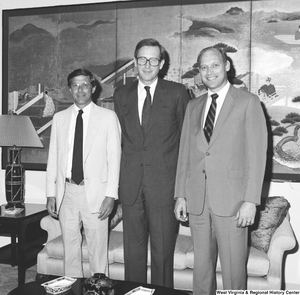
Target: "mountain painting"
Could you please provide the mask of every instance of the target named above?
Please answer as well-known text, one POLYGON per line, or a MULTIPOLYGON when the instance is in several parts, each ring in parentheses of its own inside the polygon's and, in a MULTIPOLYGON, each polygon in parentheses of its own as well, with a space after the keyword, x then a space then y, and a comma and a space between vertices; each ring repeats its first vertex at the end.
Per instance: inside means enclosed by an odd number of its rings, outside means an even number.
POLYGON ((220 46, 226 50, 232 66, 228 74, 230 81, 234 86, 258 95, 265 110, 269 131, 268 169, 273 179, 287 179, 300 181, 300 153, 298 132, 300 124, 300 90, 298 86, 300 79, 300 11, 299 0, 281 0, 226 2, 211 1, 199 4, 199 1, 145 1, 106 3, 57 7, 38 9, 8 10, 3 14, 5 48, 3 50, 4 59, 8 61, 3 65, 3 88, 7 97, 4 103, 3 112, 21 114, 30 116, 45 147, 43 150, 31 149, 22 152, 22 161, 29 169, 33 167, 44 170, 46 166, 52 117, 54 113, 71 105, 72 101, 66 79, 68 74, 76 68, 87 68, 97 77, 101 89, 93 99, 100 105, 114 109, 111 99, 115 88, 136 78, 133 57, 135 45, 142 39, 151 37, 157 39, 167 50, 167 61, 160 74, 165 79, 183 83, 193 99, 206 92, 206 88, 202 83, 196 61, 200 50, 208 46, 220 46))

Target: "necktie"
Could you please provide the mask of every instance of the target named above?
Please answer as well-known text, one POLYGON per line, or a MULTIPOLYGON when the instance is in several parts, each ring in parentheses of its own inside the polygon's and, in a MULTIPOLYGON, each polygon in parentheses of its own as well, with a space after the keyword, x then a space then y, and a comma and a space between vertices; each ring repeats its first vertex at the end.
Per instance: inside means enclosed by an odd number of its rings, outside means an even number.
POLYGON ((144 102, 142 113, 142 129, 145 135, 147 126, 149 120, 151 109, 151 99, 150 88, 149 86, 145 86, 146 94, 146 98, 144 102))
POLYGON ((72 179, 78 186, 83 179, 83 121, 82 117, 83 111, 79 109, 76 121, 75 133, 74 140, 73 157, 72 164, 72 179))
POLYGON ((212 136, 214 126, 215 116, 217 104, 216 99, 218 98, 218 94, 215 93, 211 95, 212 100, 206 119, 204 129, 204 133, 208 143, 210 142, 211 134, 212 136))

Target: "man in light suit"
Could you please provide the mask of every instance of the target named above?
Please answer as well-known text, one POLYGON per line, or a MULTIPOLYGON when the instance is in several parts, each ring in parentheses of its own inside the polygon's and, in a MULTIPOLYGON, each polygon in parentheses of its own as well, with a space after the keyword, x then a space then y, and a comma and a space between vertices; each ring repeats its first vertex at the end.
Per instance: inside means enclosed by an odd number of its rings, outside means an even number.
POLYGON ((121 131, 117 117, 114 112, 97 106, 92 101, 92 94, 96 89, 96 80, 92 73, 84 69, 77 69, 68 75, 68 85, 74 100, 74 105, 54 115, 51 133, 47 170, 47 208, 50 215, 55 218, 59 218, 63 238, 64 250, 64 268, 66 276, 75 277, 83 277, 81 250, 82 238, 81 229, 84 228, 89 254, 91 276, 95 273, 107 273, 108 217, 114 207, 114 201, 118 196, 118 188, 121 145, 121 131), (75 152, 75 148, 77 133, 77 121, 81 115, 82 138, 79 142, 80 153, 75 152), (75 171, 78 164, 80 168, 79 178, 75 171))
POLYGON ((248 92, 236 89, 227 81, 227 72, 231 68, 226 54, 221 48, 209 47, 202 50, 198 57, 201 77, 209 92, 191 101, 187 108, 181 139, 176 179, 175 194, 176 201, 175 210, 176 218, 181 221, 189 220, 194 246, 194 260, 193 295, 215 294, 216 286, 215 270, 218 250, 222 269, 223 288, 229 290, 246 289, 247 231, 247 227, 254 222, 256 207, 260 202, 266 160, 267 140, 267 133, 265 117, 258 97, 248 92), (207 116, 213 125, 212 135, 207 140, 204 129, 207 116), (212 99, 216 99, 215 115, 214 120, 208 114, 212 99), (218 94, 217 99, 213 94, 218 94))
POLYGON ((124 253, 125 265, 125 280, 134 281, 145 283, 147 279, 147 254, 148 238, 150 234, 151 260, 151 283, 164 286, 173 287, 173 257, 175 245, 176 220, 174 214, 174 188, 180 136, 186 107, 189 97, 185 87, 181 84, 160 79, 157 75, 164 65, 165 57, 165 51, 158 41, 153 39, 144 39, 137 44, 135 51, 135 63, 138 73, 138 80, 117 89, 114 94, 115 110, 119 118, 122 130, 122 150, 120 180, 120 200, 122 204, 123 212, 124 253), (145 126, 145 113, 147 97, 149 101, 148 122, 145 126), (148 96, 146 86, 150 87, 148 96))

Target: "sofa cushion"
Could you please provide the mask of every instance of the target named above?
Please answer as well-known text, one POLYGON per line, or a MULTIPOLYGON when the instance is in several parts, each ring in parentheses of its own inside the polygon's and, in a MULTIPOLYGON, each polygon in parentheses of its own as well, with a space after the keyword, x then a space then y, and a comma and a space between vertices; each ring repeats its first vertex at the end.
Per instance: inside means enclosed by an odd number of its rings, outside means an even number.
POLYGON ((185 260, 186 267, 189 268, 193 269, 194 267, 194 249, 192 246, 188 252, 187 252, 185 260))
POLYGON ((272 236, 275 231, 280 225, 284 219, 290 206, 289 202, 285 198, 281 197, 269 197, 262 200, 262 205, 260 206, 261 210, 259 210, 259 218, 253 226, 253 230, 251 232, 251 245, 259 250, 263 251, 267 253, 272 236))
MULTIPOLYGON (((268 274, 268 271, 270 266, 270 262, 268 257, 267 254, 253 247, 249 247, 249 257, 247 263, 247 271, 248 275, 257 276, 264 276, 268 274)), ((192 247, 188 252, 186 256, 186 266, 189 268, 193 269, 194 267, 194 251, 192 247)), ((216 269, 216 272, 221 273, 221 265, 219 255, 218 257, 216 269)))
POLYGON ((45 246, 47 253, 50 258, 56 258, 60 259, 63 257, 64 253, 64 251, 62 241, 62 235, 58 236, 54 239, 48 242, 45 246))
POLYGON ((116 231, 112 231, 110 232, 109 243, 109 248, 108 263, 111 264, 115 262, 116 262, 115 257, 115 250, 121 246, 123 249, 123 232, 116 231))
MULTIPOLYGON (((267 254, 253 247, 249 247, 249 255, 247 263, 247 275, 250 276, 262 277, 267 275, 270 267, 270 262, 268 257, 267 254)), ((216 269, 217 272, 220 273, 222 272, 220 260, 220 257, 218 257, 216 269)))
MULTIPOLYGON (((115 262, 115 249, 119 247, 121 245, 122 250, 123 248, 123 233, 121 232, 116 231, 112 231, 111 233, 110 231, 109 242, 109 248, 108 263, 110 264, 115 262)), ((62 236, 60 235, 46 244, 46 250, 49 257, 57 259, 62 259, 64 254, 62 236)), ((83 256, 82 260, 85 261, 89 261, 88 254, 87 245, 86 240, 84 235, 83 237, 82 252, 83 256)))
POLYGON ((269 258, 266 253, 263 252, 253 247, 250 247, 249 258, 247 264, 247 272, 248 276, 263 276, 267 275, 270 267, 270 262, 269 258))
MULTIPOLYGON (((186 255, 188 252, 192 247, 192 240, 190 236, 180 235, 177 236, 177 237, 174 254, 174 269, 182 270, 187 268, 186 263, 186 255)), ((124 263, 123 243, 120 243, 114 250, 114 262, 119 263, 124 263)), ((148 243, 148 247, 147 264, 150 267, 151 263, 150 240, 148 243)))
MULTIPOLYGON (((46 244, 46 248, 48 256, 52 258, 58 259, 62 259, 64 255, 64 251, 62 237, 61 235, 50 241, 46 244)), ((88 253, 86 245, 86 241, 84 237, 82 247, 83 260, 87 261, 88 259, 88 253)))
POLYGON ((189 236, 182 235, 178 234, 177 237, 175 248, 174 257, 174 269, 181 270, 185 269, 187 268, 186 263, 186 255, 192 248, 192 238, 189 236))
POLYGON ((123 247, 123 243, 121 244, 114 249, 114 262, 124 264, 124 258, 123 247))

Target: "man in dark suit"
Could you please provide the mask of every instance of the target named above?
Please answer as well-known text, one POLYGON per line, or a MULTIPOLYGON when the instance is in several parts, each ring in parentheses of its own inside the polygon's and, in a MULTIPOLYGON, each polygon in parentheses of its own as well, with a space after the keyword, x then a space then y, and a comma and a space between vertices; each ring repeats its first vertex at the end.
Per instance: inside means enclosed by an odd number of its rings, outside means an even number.
POLYGON ((194 262, 193 295, 210 295, 215 294, 216 286, 215 270, 218 251, 220 258, 222 269, 223 288, 229 290, 246 289, 247 233, 247 227, 255 221, 256 205, 260 204, 261 192, 266 162, 267 134, 266 122, 260 102, 257 96, 234 87, 227 81, 227 73, 231 67, 226 54, 221 48, 210 47, 202 50, 199 55, 198 59, 202 81, 209 88, 207 93, 191 101, 188 105, 182 131, 176 179, 175 194, 176 201, 175 214, 178 220, 185 221, 189 218, 194 247, 194 262))
POLYGON ((164 286, 173 287, 173 258, 175 243, 176 221, 174 214, 174 188, 180 136, 186 107, 189 97, 185 87, 181 84, 160 79, 157 75, 164 65, 165 57, 165 49, 155 39, 144 39, 137 44, 134 55, 139 79, 116 90, 114 96, 115 110, 119 118, 122 130, 122 149, 119 191, 123 210, 125 275, 126 280, 139 282, 143 283, 147 281, 147 254, 148 238, 150 234, 151 260, 151 283, 164 286))

